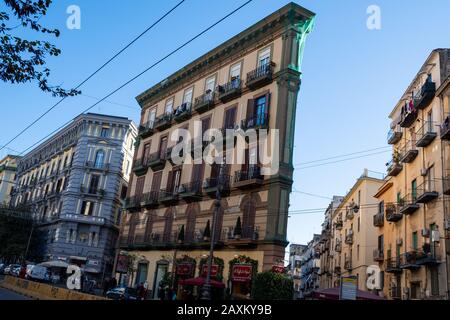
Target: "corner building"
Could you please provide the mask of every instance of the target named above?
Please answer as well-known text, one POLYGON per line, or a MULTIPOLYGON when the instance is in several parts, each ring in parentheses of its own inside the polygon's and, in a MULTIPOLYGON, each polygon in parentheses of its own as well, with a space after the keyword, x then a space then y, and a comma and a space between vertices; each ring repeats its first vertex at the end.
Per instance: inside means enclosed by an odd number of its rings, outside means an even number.
MULTIPOLYGON (((232 288, 236 294, 241 286, 233 284, 233 276, 229 271, 229 262, 239 255, 244 255, 258 262, 255 272, 269 269, 285 256, 287 220, 293 169, 292 165, 296 107, 301 75, 300 69, 306 37, 312 28, 315 14, 295 4, 290 3, 191 63, 137 97, 142 109, 138 146, 136 150, 127 207, 129 213, 123 229, 121 248, 136 254, 136 272, 131 285, 147 280, 156 297, 157 286, 165 273, 174 271, 181 276, 181 269, 174 268, 174 258, 188 256, 195 265, 185 276, 196 277, 200 260, 209 254, 209 239, 205 231, 212 222, 217 188, 220 181, 222 196, 217 217, 214 256, 223 260, 223 282, 232 288), (202 133, 209 129, 278 129, 279 170, 275 175, 262 176, 256 145, 245 145, 245 164, 210 165, 206 163, 175 165, 169 160, 174 143, 170 138, 175 129, 186 128, 194 138, 194 121, 201 121, 202 133)), ((235 148, 226 152, 236 152, 235 148)))

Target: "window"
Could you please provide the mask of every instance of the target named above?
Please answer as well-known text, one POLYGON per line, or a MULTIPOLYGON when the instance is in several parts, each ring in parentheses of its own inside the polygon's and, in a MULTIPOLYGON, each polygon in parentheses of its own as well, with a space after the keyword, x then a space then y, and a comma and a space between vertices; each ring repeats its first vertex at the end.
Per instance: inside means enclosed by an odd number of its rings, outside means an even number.
POLYGON ((91 178, 89 186, 89 193, 91 194, 95 194, 97 193, 100 179, 100 176, 98 175, 91 175, 91 178))
POLYGON ((359 233, 360 229, 360 225, 361 219, 360 218, 362 217, 358 216, 357 225, 357 230, 359 233))
POLYGON ((183 99, 183 103, 190 103, 192 102, 193 94, 193 87, 186 89, 184 93, 183 99))
POLYGON ((270 64, 270 58, 271 52, 270 47, 267 47, 259 52, 258 59, 258 66, 267 65, 269 62, 270 64))
POLYGON ((171 114, 173 111, 174 98, 171 98, 166 101, 165 109, 165 113, 167 114, 171 114))
POLYGON ((230 81, 232 81, 240 78, 241 68, 241 64, 240 62, 235 64, 230 67, 230 81))
POLYGON ((148 122, 149 128, 152 128, 156 118, 156 111, 157 111, 156 107, 154 108, 153 108, 149 111, 148 116, 148 122))
POLYGON ((92 216, 93 213, 94 203, 90 201, 83 201, 82 204, 80 214, 83 215, 88 216, 92 216))
POLYGON ((101 133, 100 136, 103 137, 108 137, 109 132, 109 128, 104 127, 101 129, 101 133))
POLYGON ((126 170, 125 171, 127 175, 129 173, 130 161, 128 160, 126 160, 126 170))
POLYGON ((358 243, 357 248, 357 260, 359 260, 360 250, 360 246, 358 243))
POLYGON ((384 201, 380 201, 382 202, 379 202, 378 207, 378 212, 382 214, 384 213, 384 201))
POLYGON ((255 118, 256 125, 261 125, 265 124, 265 120, 267 115, 267 100, 268 96, 264 94, 264 96, 257 98, 255 104, 255 118))
POLYGON ((104 159, 105 154, 103 150, 98 150, 96 153, 95 160, 94 164, 95 168, 101 168, 103 167, 104 159))
POLYGON ((417 181, 415 178, 411 183, 412 200, 415 201, 417 198, 417 181))
POLYGON ((143 158, 144 162, 143 164, 145 164, 149 158, 150 153, 150 149, 151 145, 150 143, 146 143, 144 146, 142 158, 143 158))
POLYGON ((206 79, 205 86, 205 93, 214 92, 215 88, 215 76, 210 76, 210 77, 206 79))
POLYGON ((412 248, 415 252, 418 248, 418 235, 417 231, 416 231, 412 233, 412 248))
POLYGON ((159 154, 161 159, 164 159, 165 157, 166 152, 167 148, 168 138, 169 137, 165 136, 161 138, 159 148, 159 154))

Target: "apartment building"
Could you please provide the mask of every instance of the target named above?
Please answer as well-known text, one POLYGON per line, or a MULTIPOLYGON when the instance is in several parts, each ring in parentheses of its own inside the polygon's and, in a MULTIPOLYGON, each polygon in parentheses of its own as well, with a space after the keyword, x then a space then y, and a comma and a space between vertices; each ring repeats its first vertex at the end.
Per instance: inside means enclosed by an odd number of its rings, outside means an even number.
MULTIPOLYGON (((346 276, 356 276, 358 279, 358 289, 368 292, 367 283, 367 267, 374 264, 373 252, 377 247, 377 231, 373 224, 373 216, 378 212, 378 201, 374 196, 384 181, 374 176, 366 168, 363 173, 340 203, 338 207, 333 211, 331 222, 330 242, 328 250, 322 249, 325 255, 330 255, 326 258, 320 258, 326 261, 327 265, 322 265, 322 269, 328 270, 327 274, 322 276, 328 277, 325 284, 334 287, 339 286, 341 277, 346 276)), ((327 242, 323 242, 322 247, 327 246, 327 242)))
POLYGON ((391 299, 433 299, 448 298, 448 251, 449 225, 448 221, 449 202, 448 198, 449 190, 449 101, 450 49, 436 49, 428 57, 389 116, 392 121, 387 142, 393 146, 392 160, 387 164, 388 177, 376 196, 379 201, 379 212, 374 218, 374 224, 377 228, 378 236, 377 260, 384 273, 384 295, 391 299))
POLYGON ((312 240, 307 244, 305 249, 300 256, 300 290, 299 299, 312 299, 312 294, 314 290, 319 289, 320 284, 319 281, 320 280, 319 276, 321 267, 320 263, 319 248, 319 244, 322 236, 319 234, 314 234, 312 240))
MULTIPOLYGON (((287 220, 293 168, 292 161, 297 97, 300 85, 302 56, 306 37, 313 27, 314 14, 294 3, 290 3, 194 61, 137 97, 142 109, 137 150, 135 154, 132 180, 127 205, 128 215, 120 247, 137 255, 137 274, 132 285, 147 280, 154 292, 166 271, 175 271, 177 277, 194 277, 201 258, 208 254, 214 211, 218 209, 214 232, 215 256, 224 261, 224 267, 220 269, 225 283, 235 292, 247 292, 252 279, 238 279, 229 268, 229 262, 241 255, 258 262, 257 268, 253 265, 250 276, 255 272, 269 269, 285 256, 287 220), (244 153, 244 163, 206 163, 200 159, 199 163, 191 164, 191 152, 182 151, 183 163, 175 163, 172 156, 175 145, 181 142, 186 146, 193 144, 192 153, 201 153, 211 144, 203 138, 208 129, 214 129, 232 134, 221 140, 225 146, 224 154, 244 153), (239 149, 237 133, 256 128, 260 142, 262 129, 278 129, 279 141, 273 151, 279 154, 278 172, 270 175, 262 174, 264 166, 260 161, 258 143, 250 145, 246 143, 239 149), (174 268, 175 252, 179 256, 189 257, 190 268, 174 268), (176 129, 187 129, 191 138, 181 137, 176 129), (220 203, 216 196, 219 187, 221 196, 220 203)), ((276 141, 269 136, 269 142, 276 141)))
POLYGON ((319 288, 333 288, 332 277, 331 262, 332 256, 329 254, 330 250, 332 237, 333 217, 335 211, 339 206, 342 202, 344 198, 343 196, 333 196, 333 200, 331 201, 324 214, 324 221, 322 224, 322 231, 320 241, 316 245, 319 253, 320 265, 321 267, 319 271, 319 288))
POLYGON ((35 148, 18 161, 16 185, 12 194, 11 205, 28 207, 41 230, 46 234, 45 255, 44 260, 49 262, 58 261, 55 265, 76 264, 92 277, 100 278, 111 273, 119 232, 119 222, 124 200, 126 196, 129 177, 131 170, 137 128, 128 118, 88 113, 76 117, 71 123, 35 148))
POLYGON ((14 183, 16 175, 17 167, 17 160, 21 157, 12 155, 8 155, 0 160, 0 206, 8 206, 10 202, 11 196, 11 192, 13 191, 14 183))
POLYGON ((294 289, 294 299, 300 299, 301 295, 301 269, 302 257, 307 249, 307 245, 297 244, 290 244, 289 249, 289 269, 288 274, 292 277, 293 281, 294 289))

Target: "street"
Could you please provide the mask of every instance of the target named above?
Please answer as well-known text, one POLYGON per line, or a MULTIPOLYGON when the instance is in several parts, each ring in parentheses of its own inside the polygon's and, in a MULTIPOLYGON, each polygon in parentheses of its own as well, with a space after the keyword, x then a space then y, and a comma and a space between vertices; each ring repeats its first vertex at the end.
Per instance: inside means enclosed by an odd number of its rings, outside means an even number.
POLYGON ((29 298, 11 291, 3 288, 0 288, 0 300, 31 300, 31 298, 29 298))

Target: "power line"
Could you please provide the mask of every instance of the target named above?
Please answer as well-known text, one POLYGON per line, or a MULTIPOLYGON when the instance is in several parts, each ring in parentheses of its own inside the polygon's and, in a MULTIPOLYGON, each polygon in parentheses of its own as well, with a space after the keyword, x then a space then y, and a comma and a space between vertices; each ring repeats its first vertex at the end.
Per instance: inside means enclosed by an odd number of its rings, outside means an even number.
MULTIPOLYGON (((195 36, 178 47, 172 51, 132 78, 108 94, 102 98, 97 102, 84 110, 79 114, 81 115, 88 111, 120 90, 137 79, 150 70, 174 54, 198 38, 217 25, 253 1, 254 0, 248 0, 243 4, 214 23, 199 33, 195 36)), ((43 138, 38 141, 34 144, 23 151, 19 154, 23 154, 35 146, 48 138, 61 129, 67 125, 71 123, 72 119, 59 127, 43 138)))
MULTIPOLYGON (((151 25, 115 54, 101 66, 92 73, 73 89, 77 90, 78 89, 87 82, 94 76, 115 59, 132 45, 144 35, 160 22, 178 7, 186 0, 182 0, 178 3, 168 11, 151 25)), ((16 135, 0 148, 0 151, 14 141, 34 125, 41 119, 59 105, 68 97, 63 97, 55 104, 49 108, 43 113, 39 116, 23 129, 16 135)))
MULTIPOLYGON (((104 100, 103 102, 113 105, 119 106, 127 108, 136 110, 140 110, 140 108, 136 106, 132 106, 108 100, 104 100)), ((81 96, 83 96, 96 100, 100 100, 100 98, 93 96, 85 94, 81 94, 81 96)))

